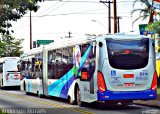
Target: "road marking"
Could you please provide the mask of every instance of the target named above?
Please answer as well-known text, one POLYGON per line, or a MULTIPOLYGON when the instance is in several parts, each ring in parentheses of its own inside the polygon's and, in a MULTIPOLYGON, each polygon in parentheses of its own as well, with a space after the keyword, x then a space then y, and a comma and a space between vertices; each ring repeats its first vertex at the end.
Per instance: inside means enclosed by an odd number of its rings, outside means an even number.
POLYGON ((92 112, 91 112, 78 109, 67 107, 69 106, 63 106, 58 104, 54 104, 49 102, 44 101, 36 100, 32 98, 26 98, 24 99, 24 97, 20 95, 17 95, 12 93, 8 93, 4 91, 2 91, 4 92, 0 91, 1 94, 14 97, 18 98, 28 101, 32 101, 33 102, 42 104, 55 107, 57 108, 61 108, 69 110, 76 112, 78 112, 82 114, 96 114, 92 112))

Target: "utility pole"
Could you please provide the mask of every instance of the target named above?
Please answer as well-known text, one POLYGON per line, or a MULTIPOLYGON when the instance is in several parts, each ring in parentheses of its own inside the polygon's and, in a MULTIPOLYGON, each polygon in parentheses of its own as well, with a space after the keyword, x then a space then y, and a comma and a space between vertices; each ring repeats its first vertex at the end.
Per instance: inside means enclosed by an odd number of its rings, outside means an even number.
POLYGON ((32 21, 31 10, 30 13, 30 49, 32 49, 32 21))
POLYGON ((117 25, 118 27, 117 32, 120 32, 120 26, 119 19, 123 19, 122 18, 121 16, 117 16, 117 25))
POLYGON ((111 33, 111 12, 110 7, 111 9, 111 3, 114 3, 110 1, 110 0, 108 1, 99 1, 104 4, 108 7, 108 34, 109 33, 111 33), (108 3, 108 6, 106 4, 104 3, 108 3))
POLYGON ((116 0, 113 0, 113 4, 114 12, 114 33, 117 33, 117 13, 116 0))

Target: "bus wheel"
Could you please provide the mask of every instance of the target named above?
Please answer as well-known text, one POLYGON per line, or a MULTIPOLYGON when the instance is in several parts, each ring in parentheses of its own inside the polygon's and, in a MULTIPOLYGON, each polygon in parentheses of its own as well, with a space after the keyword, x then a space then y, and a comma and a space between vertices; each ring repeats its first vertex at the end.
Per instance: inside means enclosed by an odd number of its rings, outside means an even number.
POLYGON ((81 100, 81 95, 79 87, 77 87, 76 98, 77 96, 77 103, 80 107, 84 106, 84 102, 82 101, 81 100))
POLYGON ((74 100, 69 96, 68 95, 68 100, 71 105, 74 105, 75 104, 75 100, 74 100))
POLYGON ((27 95, 31 94, 30 93, 26 91, 26 84, 24 80, 23 87, 24 90, 26 94, 27 95))

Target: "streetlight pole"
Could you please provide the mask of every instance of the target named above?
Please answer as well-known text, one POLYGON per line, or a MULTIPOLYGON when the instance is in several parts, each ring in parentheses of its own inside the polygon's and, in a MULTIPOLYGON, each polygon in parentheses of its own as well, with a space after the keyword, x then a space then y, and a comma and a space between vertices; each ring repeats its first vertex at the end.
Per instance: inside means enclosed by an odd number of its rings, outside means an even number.
POLYGON ((93 20, 90 21, 95 22, 102 26, 102 27, 106 29, 106 25, 105 27, 104 24, 98 21, 93 19, 93 20))
POLYGON ((30 49, 32 49, 32 21, 31 10, 30 13, 30 49))
POLYGON ((110 4, 114 2, 108 1, 99 1, 104 4, 108 7, 108 8, 108 33, 111 33, 111 9, 110 11, 111 5, 110 4), (104 3, 108 3, 108 6, 106 4, 104 3))

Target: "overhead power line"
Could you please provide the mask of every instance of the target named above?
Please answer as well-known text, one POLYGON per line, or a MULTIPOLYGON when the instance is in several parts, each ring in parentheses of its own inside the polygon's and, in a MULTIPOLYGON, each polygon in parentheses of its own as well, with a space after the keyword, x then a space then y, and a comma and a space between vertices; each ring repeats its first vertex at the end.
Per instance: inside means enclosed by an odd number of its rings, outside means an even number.
POLYGON ((68 0, 70 1, 58 0, 43 0, 46 1, 54 1, 67 2, 73 2, 77 3, 75 2, 79 3, 77 2, 86 3, 98 3, 100 2, 90 1, 74 1, 68 0))
MULTIPOLYGON (((86 3, 99 3, 99 0, 98 2, 94 1, 87 1, 81 0, 77 1, 71 0, 67 1, 63 0, 43 0, 46 1, 51 1, 52 2, 57 1, 62 2, 66 2, 79 3, 77 2, 86 3)), ((130 0, 125 0, 123 1, 117 1, 117 3, 128 2, 135 2, 130 0)))

